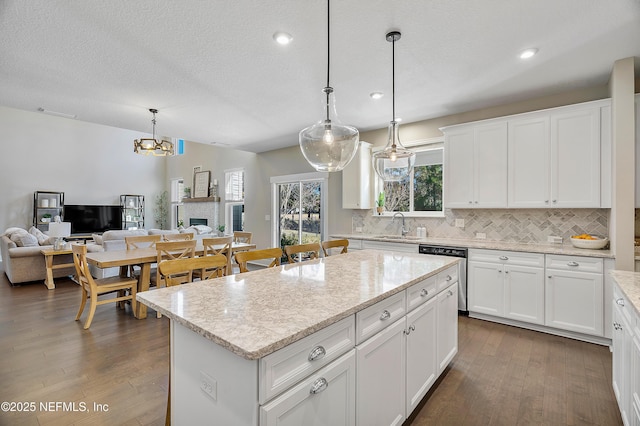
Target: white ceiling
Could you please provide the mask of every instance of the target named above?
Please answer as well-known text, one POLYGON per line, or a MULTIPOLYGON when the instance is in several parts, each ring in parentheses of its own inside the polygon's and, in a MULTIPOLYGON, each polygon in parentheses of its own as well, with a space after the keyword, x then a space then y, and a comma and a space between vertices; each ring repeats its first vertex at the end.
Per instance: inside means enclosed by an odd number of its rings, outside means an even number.
MULTIPOLYGON (((0 0, 0 105, 32 111, 43 109, 75 115, 80 120, 151 133, 151 108, 158 108, 157 134, 258 152, 297 144, 299 130, 321 119, 321 91, 326 82, 326 0, 81 0, 0 0), (283 48, 271 39, 275 31, 286 31, 294 37, 293 43, 283 48)), ((384 39, 388 30, 400 30, 403 36, 396 44, 396 111, 405 123, 607 83, 614 61, 631 56, 640 57, 640 0, 333 0, 331 4, 331 84, 335 89, 338 113, 342 121, 363 131, 386 127, 391 117, 391 44, 384 39), (526 62, 516 57, 519 51, 536 46, 540 53, 526 62), (368 96, 372 91, 382 91, 387 95, 376 102, 368 96)))

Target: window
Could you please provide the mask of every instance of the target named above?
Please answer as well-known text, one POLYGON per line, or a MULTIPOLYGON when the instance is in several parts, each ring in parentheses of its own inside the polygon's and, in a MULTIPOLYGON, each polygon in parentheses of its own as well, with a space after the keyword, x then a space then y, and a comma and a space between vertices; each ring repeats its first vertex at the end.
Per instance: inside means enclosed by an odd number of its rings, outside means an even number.
POLYGON ((384 182, 378 178, 377 192, 385 191, 385 211, 389 214, 396 212, 407 213, 411 216, 444 216, 443 207, 443 152, 444 148, 441 142, 411 146, 416 153, 416 161, 411 175, 405 180, 398 182, 384 182))
POLYGON ((233 169, 225 171, 225 229, 229 232, 244 230, 244 169, 233 169))

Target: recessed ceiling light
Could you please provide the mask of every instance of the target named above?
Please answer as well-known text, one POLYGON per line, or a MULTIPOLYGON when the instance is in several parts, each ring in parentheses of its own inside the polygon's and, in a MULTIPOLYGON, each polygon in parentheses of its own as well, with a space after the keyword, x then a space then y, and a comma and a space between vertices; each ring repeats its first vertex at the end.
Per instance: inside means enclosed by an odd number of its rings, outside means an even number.
POLYGON ((400 117, 396 117, 395 120, 397 123, 402 122, 402 118, 400 117))
POLYGON ((283 45, 287 45, 292 42, 293 38, 291 35, 285 32, 277 32, 273 34, 273 39, 279 44, 283 45))
POLYGON ((372 99, 376 100, 382 98, 384 95, 384 93, 380 92, 373 92, 369 95, 372 99))
POLYGON ((519 56, 522 59, 528 59, 534 56, 538 51, 538 49, 536 48, 530 48, 522 51, 519 56))

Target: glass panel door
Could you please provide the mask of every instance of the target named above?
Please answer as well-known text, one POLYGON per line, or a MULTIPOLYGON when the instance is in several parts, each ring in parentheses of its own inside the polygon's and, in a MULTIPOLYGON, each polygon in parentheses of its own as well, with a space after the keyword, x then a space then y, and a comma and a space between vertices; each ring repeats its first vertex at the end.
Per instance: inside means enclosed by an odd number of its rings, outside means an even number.
POLYGON ((317 181, 299 181, 301 182, 283 183, 278 184, 278 208, 279 216, 278 220, 280 241, 280 246, 317 242, 322 240, 323 229, 321 217, 321 182, 317 181))

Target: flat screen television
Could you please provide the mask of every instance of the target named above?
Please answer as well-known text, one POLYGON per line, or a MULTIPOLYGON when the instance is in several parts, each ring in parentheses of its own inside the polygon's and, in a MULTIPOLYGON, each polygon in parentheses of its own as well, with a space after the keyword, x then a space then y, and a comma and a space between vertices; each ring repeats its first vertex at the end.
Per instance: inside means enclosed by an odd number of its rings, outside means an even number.
POLYGON ((71 222, 71 234, 83 234, 100 233, 109 230, 113 230, 122 229, 122 222, 121 209, 119 205, 64 205, 64 222, 71 222))

